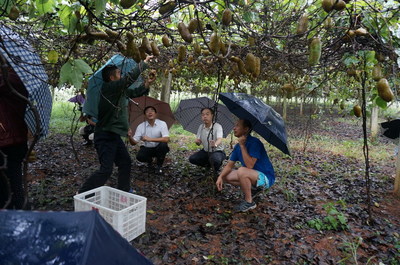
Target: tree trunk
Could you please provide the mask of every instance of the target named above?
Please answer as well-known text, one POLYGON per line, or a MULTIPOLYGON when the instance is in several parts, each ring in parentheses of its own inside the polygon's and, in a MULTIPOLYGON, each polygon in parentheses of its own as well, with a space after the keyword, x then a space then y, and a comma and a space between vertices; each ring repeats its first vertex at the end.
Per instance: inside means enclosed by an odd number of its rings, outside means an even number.
POLYGON ((170 102, 171 87, 172 79, 172 72, 171 74, 168 70, 168 76, 164 77, 162 89, 161 94, 161 100, 169 104, 170 102))
POLYGON ((303 93, 300 97, 300 111, 299 115, 302 116, 303 116, 303 106, 305 99, 303 93))
POLYGON ((400 197, 400 139, 399 137, 398 149, 396 161, 396 173, 394 185, 394 194, 399 197, 400 197))
POLYGON ((371 141, 376 141, 378 133, 378 124, 379 108, 378 106, 374 106, 372 109, 371 116, 371 121, 370 119, 371 125, 370 123, 371 135, 371 141))
POLYGON ((284 121, 287 121, 287 103, 288 99, 287 101, 287 96, 284 96, 283 99, 283 106, 282 117, 284 121))

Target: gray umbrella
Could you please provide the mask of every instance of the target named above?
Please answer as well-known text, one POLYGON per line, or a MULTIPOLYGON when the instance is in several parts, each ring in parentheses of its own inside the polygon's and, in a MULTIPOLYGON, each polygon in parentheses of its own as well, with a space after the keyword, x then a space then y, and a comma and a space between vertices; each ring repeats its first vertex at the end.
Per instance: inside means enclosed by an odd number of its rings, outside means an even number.
POLYGON ((204 97, 197 98, 181 100, 179 105, 174 115, 175 117, 183 127, 186 130, 195 134, 196 134, 199 127, 202 123, 201 116, 201 109, 206 108, 210 108, 214 109, 215 113, 214 117, 216 121, 222 126, 223 130, 223 137, 225 137, 230 133, 234 126, 233 116, 226 106, 217 103, 211 99, 204 97))

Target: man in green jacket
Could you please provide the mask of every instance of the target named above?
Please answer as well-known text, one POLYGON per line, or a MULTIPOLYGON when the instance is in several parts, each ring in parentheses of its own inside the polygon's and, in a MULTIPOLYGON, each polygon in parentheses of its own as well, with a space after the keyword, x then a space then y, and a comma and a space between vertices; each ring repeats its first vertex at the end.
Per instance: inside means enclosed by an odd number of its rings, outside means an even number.
POLYGON ((140 86, 134 89, 127 88, 134 83, 140 75, 147 67, 147 63, 153 56, 148 56, 145 60, 141 62, 121 79, 121 71, 114 65, 107 65, 102 71, 102 76, 104 83, 101 89, 98 110, 98 121, 96 124, 94 136, 94 142, 100 163, 100 168, 91 175, 85 182, 78 192, 81 193, 104 185, 112 173, 114 162, 118 168, 118 184, 117 188, 124 191, 130 191, 130 183, 131 159, 124 143, 121 138, 127 136, 128 128, 128 114, 127 110, 128 102, 128 98, 138 97, 148 93, 150 84, 155 80, 155 74, 149 75, 149 78, 140 86))

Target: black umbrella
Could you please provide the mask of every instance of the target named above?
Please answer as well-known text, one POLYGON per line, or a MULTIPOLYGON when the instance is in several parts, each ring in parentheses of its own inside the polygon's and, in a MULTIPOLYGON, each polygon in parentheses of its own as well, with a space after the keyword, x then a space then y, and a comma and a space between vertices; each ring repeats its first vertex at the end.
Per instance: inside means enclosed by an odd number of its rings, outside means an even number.
POLYGON ((241 119, 247 119, 252 123, 253 129, 256 132, 268 142, 276 147, 284 153, 290 155, 290 152, 288 146, 285 125, 281 115, 278 113, 271 107, 259 99, 244 93, 220 93, 219 98, 228 108, 231 112, 241 119))
POLYGON ((400 119, 395 119, 390 121, 384 122, 380 124, 383 129, 384 129, 383 136, 385 136, 390 139, 394 139, 392 140, 399 138, 400 132, 400 119))
POLYGON ((228 108, 206 97, 197 98, 181 100, 179 105, 174 115, 175 117, 183 127, 186 130, 195 134, 196 134, 199 127, 202 123, 201 116, 201 109, 206 108, 210 108, 216 110, 215 117, 217 123, 221 125, 223 129, 223 137, 226 137, 234 127, 233 117, 228 108))

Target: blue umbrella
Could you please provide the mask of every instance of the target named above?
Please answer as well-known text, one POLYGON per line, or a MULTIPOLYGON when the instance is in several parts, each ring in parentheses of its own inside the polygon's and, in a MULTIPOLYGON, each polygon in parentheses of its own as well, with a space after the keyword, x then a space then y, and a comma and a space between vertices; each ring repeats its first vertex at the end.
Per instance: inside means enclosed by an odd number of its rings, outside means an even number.
POLYGON ((220 93, 219 98, 228 108, 231 112, 241 119, 247 119, 252 123, 253 129, 256 132, 268 142, 276 147, 284 153, 290 155, 290 152, 288 146, 285 125, 281 115, 278 113, 271 107, 259 99, 244 93, 220 93))
MULTIPOLYGON (((138 65, 133 59, 127 58, 119 54, 115 55, 108 61, 98 70, 89 78, 88 86, 86 94, 86 100, 83 106, 83 112, 89 115, 98 118, 98 106, 100 98, 100 91, 104 82, 102 78, 102 71, 104 67, 110 64, 116 65, 121 71, 122 77, 126 73, 130 71, 138 65)), ((139 87, 143 83, 143 78, 140 76, 128 89, 139 87)))
MULTIPOLYGON (((39 114, 40 122, 40 126, 39 137, 47 136, 52 106, 52 100, 51 95, 47 81, 48 77, 39 57, 31 45, 22 37, 4 25, 0 25, 0 52, 5 58, 17 74, 25 86, 28 92, 28 98, 35 106, 39 114)), ((25 115, 25 121, 32 134, 36 134, 36 123, 33 110, 28 105, 25 115)))

